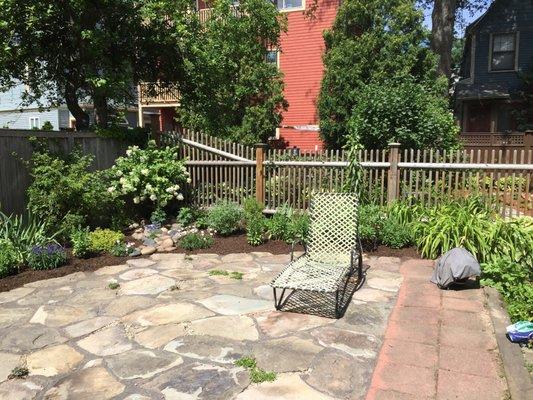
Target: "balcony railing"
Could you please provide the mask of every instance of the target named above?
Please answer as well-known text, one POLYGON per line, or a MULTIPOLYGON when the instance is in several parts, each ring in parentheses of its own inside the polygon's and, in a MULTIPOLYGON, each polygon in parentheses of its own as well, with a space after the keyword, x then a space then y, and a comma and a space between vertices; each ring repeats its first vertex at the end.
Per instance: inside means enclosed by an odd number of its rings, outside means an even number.
POLYGON ((145 105, 151 105, 164 104, 179 103, 180 99, 180 95, 179 91, 175 85, 169 84, 164 84, 156 82, 147 82, 139 84, 139 100, 140 104, 145 105))
MULTIPOLYGON (((198 11, 200 23, 205 23, 211 16, 213 12, 213 8, 205 8, 207 9, 202 9, 198 11)), ((233 5, 231 6, 232 14, 236 17, 242 16, 238 6, 238 5, 233 5)))

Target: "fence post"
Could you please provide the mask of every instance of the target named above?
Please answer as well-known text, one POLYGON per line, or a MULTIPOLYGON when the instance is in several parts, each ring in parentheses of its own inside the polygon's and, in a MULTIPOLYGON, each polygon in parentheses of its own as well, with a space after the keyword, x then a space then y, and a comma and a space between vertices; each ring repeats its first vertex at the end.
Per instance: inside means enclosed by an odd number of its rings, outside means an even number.
POLYGON ((264 177, 264 171, 265 151, 268 145, 260 143, 262 144, 256 144, 256 200, 264 205, 265 198, 265 194, 264 190, 265 186, 264 177))
POLYGON ((389 143, 389 159, 390 165, 388 173, 387 196, 387 204, 389 205, 393 203, 398 197, 398 179, 399 175, 398 173, 399 153, 400 143, 389 143))
POLYGON ((526 130, 524 134, 524 146, 525 150, 529 150, 533 149, 533 130, 526 130))

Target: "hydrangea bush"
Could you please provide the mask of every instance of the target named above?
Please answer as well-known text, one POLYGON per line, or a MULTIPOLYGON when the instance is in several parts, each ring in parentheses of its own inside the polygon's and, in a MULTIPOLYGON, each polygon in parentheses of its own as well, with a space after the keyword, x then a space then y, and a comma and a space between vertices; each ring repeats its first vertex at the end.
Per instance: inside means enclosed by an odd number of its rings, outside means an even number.
POLYGON ((130 146, 126 152, 126 156, 118 158, 112 168, 113 182, 108 191, 119 196, 130 197, 135 204, 151 202, 156 210, 164 207, 172 200, 184 200, 183 189, 186 183, 190 183, 189 173, 186 168, 184 160, 180 159, 178 147, 171 147, 159 148, 153 140, 148 142, 147 149, 141 149, 137 146, 130 146))

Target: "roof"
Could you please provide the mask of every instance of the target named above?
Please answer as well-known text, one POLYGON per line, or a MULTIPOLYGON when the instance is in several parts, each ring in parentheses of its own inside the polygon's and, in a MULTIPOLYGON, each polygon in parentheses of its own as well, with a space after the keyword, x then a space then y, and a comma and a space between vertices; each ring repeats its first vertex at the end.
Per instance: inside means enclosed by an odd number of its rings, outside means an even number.
POLYGON ((468 26, 465 30, 465 37, 470 34, 471 30, 472 30, 478 26, 492 10, 495 7, 496 3, 500 2, 502 0, 494 0, 483 14, 470 24, 468 26))

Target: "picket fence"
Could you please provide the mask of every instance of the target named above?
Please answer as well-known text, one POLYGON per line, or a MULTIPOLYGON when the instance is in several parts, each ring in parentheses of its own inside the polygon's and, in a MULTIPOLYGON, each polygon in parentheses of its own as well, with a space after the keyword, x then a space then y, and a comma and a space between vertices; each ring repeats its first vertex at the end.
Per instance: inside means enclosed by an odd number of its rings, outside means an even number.
MULTIPOLYGON (((180 132, 166 132, 155 136, 160 145, 180 146, 181 156, 186 158, 192 181, 189 189, 189 201, 200 207, 209 207, 222 199, 242 204, 245 198, 253 196, 265 204, 265 211, 271 213, 286 205, 298 209, 306 209, 313 194, 319 191, 341 191, 346 185, 349 160, 347 152, 339 150, 330 150, 308 153, 292 150, 268 149, 265 145, 247 146, 188 130, 180 132)), ((428 149, 420 150, 402 150, 399 145, 391 145, 387 150, 360 150, 357 154, 363 177, 361 191, 364 201, 385 205, 398 199, 432 205, 457 196, 466 196, 479 191, 500 208, 502 216, 533 215, 533 149, 498 149, 441 151, 428 149)), ((124 153, 126 146, 123 142, 99 137, 91 133, 74 133, 0 130, 0 206, 2 211, 20 213, 25 209, 25 192, 30 182, 28 172, 19 159, 29 160, 32 150, 28 138, 34 136, 48 140, 50 145, 67 152, 78 146, 85 153, 95 155, 94 169, 110 168, 116 158, 124 153)))
MULTIPOLYGON (((356 155, 362 170, 362 195, 366 201, 382 205, 389 204, 398 199, 430 205, 459 196, 466 196, 477 192, 486 196, 489 201, 499 206, 503 216, 533 215, 533 149, 494 150, 402 150, 399 144, 393 144, 386 150, 360 150, 356 155)), ((173 132, 163 133, 159 141, 163 144, 180 145, 191 175, 192 202, 201 207, 209 207, 221 199, 241 203, 248 197, 253 196, 265 204, 265 212, 273 212, 285 205, 298 209, 306 209, 313 193, 320 191, 340 191, 345 187, 349 160, 347 152, 340 150, 327 150, 309 153, 301 153, 294 150, 267 149, 265 145, 249 146, 234 143, 185 129, 182 133, 173 132)))

